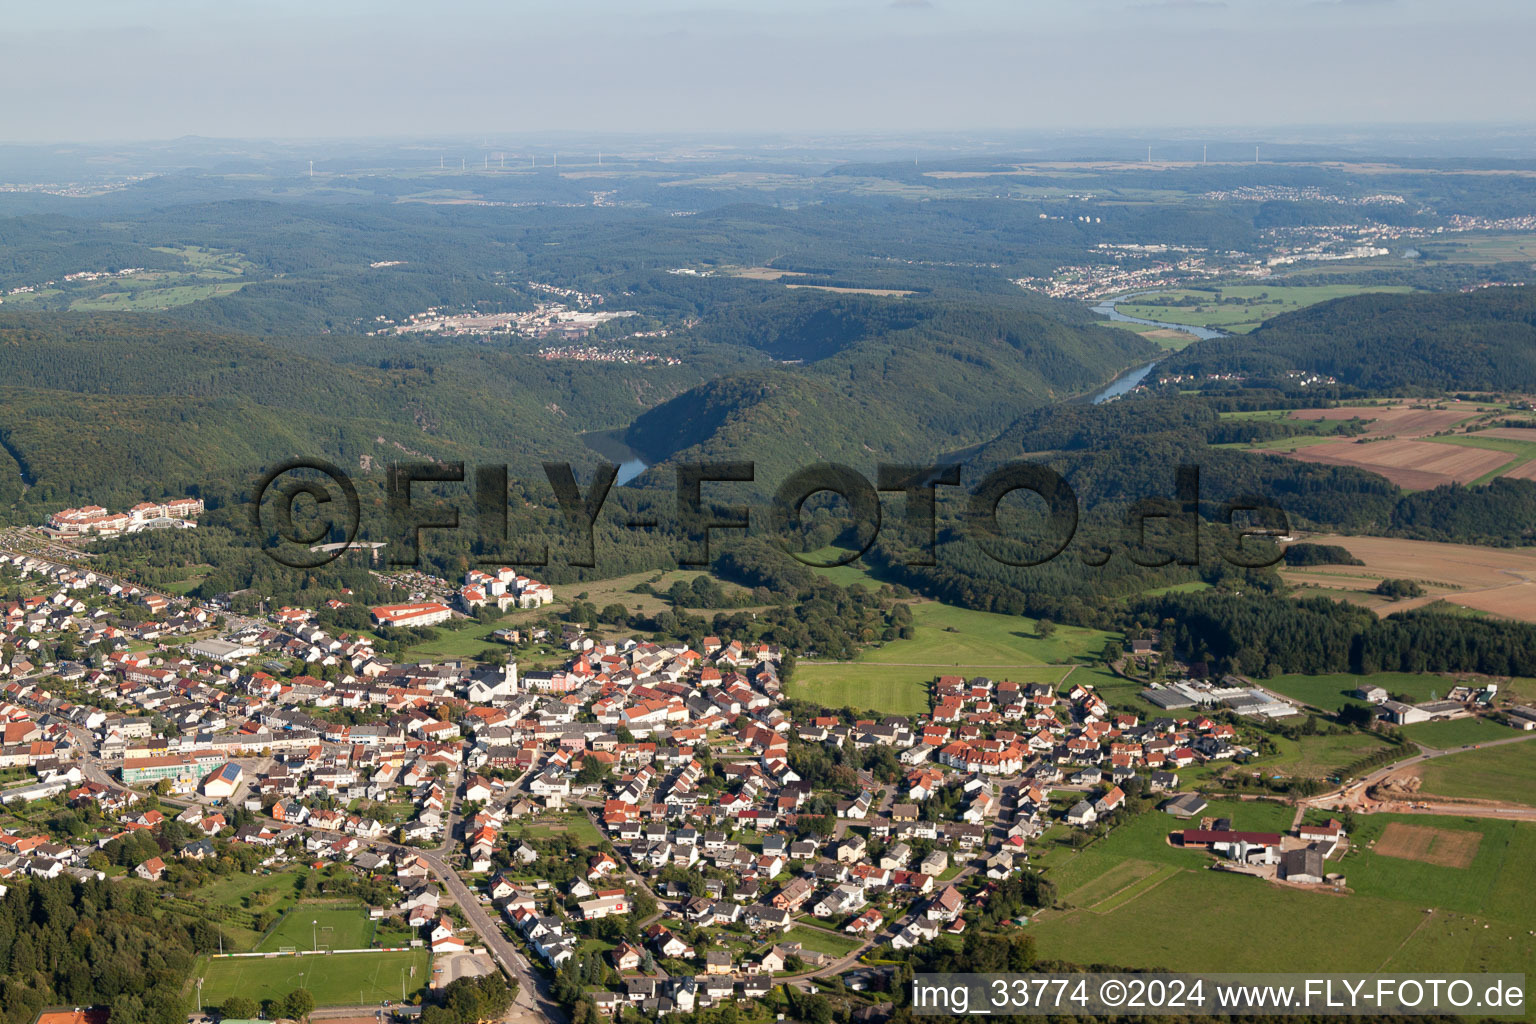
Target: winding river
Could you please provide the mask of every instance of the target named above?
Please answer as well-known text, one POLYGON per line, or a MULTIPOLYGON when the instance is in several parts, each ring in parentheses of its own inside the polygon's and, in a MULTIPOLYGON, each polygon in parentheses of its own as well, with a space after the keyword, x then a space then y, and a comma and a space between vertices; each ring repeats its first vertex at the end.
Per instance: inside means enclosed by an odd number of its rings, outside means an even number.
MULTIPOLYGON (((1158 293, 1160 289, 1132 293, 1102 300, 1091 308, 1093 312, 1113 321, 1133 323, 1179 331, 1192 335, 1200 341, 1225 336, 1225 333, 1211 328, 1157 321, 1130 316, 1119 312, 1116 307, 1119 303, 1158 293)), ((1148 376, 1158 361, 1154 360, 1145 365, 1129 370, 1114 380, 1090 399, 1092 404, 1100 404, 1120 397, 1130 392, 1148 376)))

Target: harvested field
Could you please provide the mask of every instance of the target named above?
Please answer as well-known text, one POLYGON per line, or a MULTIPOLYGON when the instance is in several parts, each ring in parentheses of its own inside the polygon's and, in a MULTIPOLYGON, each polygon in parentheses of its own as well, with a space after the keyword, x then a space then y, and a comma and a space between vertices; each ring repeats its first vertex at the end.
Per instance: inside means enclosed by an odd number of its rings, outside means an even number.
POLYGON ((1528 582, 1520 582, 1476 593, 1456 596, 1452 601, 1461 606, 1499 616, 1530 622, 1536 622, 1536 586, 1528 582))
POLYGON ((1532 480, 1536 480, 1536 459, 1532 459, 1501 474, 1502 478, 1532 480))
POLYGON ((1321 409, 1305 409, 1292 411, 1291 417, 1298 420, 1325 421, 1347 420, 1357 418, 1371 422, 1365 437, 1379 437, 1390 436, 1410 439, 1441 431, 1478 415, 1476 407, 1467 406, 1438 409, 1420 405, 1404 405, 1384 406, 1363 405, 1321 409))
POLYGON ((1512 461, 1509 452, 1413 440, 1387 440, 1369 443, 1338 442, 1310 445, 1283 454, 1287 457, 1314 463, 1357 467, 1382 476, 1398 486, 1413 490, 1422 490, 1444 485, 1468 483, 1512 461))
POLYGON ((785 288, 794 289, 804 289, 817 290, 841 294, 857 294, 887 297, 904 297, 914 294, 911 290, 838 286, 824 285, 796 284, 787 284, 785 288))
POLYGON ((1322 536, 1307 539, 1316 543, 1341 545, 1365 565, 1327 565, 1281 569, 1282 575, 1292 585, 1320 591, 1346 591, 1340 595, 1375 608, 1381 615, 1404 610, 1440 599, 1499 616, 1536 622, 1536 548, 1488 548, 1468 545, 1374 537, 1322 536), (1426 597, 1392 603, 1367 594, 1384 578, 1413 579, 1425 587, 1426 597))
POLYGON ((799 272, 759 266, 737 269, 729 272, 735 276, 752 280, 774 281, 786 277, 795 277, 806 276, 804 272, 799 272))
POLYGON ((1384 856, 1416 861, 1443 867, 1466 868, 1473 863, 1483 834, 1475 831, 1457 831, 1393 822, 1388 824, 1374 847, 1375 852, 1384 856))
POLYGON ((1476 431, 1476 436, 1491 437, 1527 442, 1536 444, 1536 428, 1498 427, 1476 431))

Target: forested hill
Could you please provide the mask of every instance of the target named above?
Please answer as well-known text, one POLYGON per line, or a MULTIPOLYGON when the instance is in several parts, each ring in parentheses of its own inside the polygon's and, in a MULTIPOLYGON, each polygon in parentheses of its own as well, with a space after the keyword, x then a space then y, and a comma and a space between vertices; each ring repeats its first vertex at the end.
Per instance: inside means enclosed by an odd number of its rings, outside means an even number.
POLYGON ((626 439, 654 461, 671 457, 752 458, 774 477, 808 462, 826 458, 861 466, 876 459, 932 460, 958 448, 988 440, 1026 410, 1090 390, 1157 350, 1134 334, 1067 322, 1040 312, 1038 300, 988 300, 984 303, 931 300, 842 300, 813 312, 770 304, 738 314, 727 333, 782 359, 804 360, 801 365, 777 365, 711 381, 639 416, 626 439))
POLYGON ((0 313, 0 515, 34 521, 41 510, 89 501, 115 507, 167 494, 238 490, 246 478, 290 457, 323 458, 379 477, 387 460, 431 459, 506 462, 531 474, 544 459, 590 460, 593 456, 580 439, 580 432, 616 426, 719 371, 719 362, 673 367, 557 363, 474 343, 430 345, 385 338, 253 336, 196 329, 177 319, 134 314, 0 313))
POLYGON ((1248 335, 1205 341, 1169 358, 1161 367, 1162 372, 1204 374, 1230 372, 1262 377, 1295 369, 1331 375, 1342 383, 1379 391, 1403 391, 1412 389, 1493 390, 1536 388, 1536 289, 1519 287, 1487 289, 1465 294, 1368 294, 1334 300, 1278 317, 1248 335))

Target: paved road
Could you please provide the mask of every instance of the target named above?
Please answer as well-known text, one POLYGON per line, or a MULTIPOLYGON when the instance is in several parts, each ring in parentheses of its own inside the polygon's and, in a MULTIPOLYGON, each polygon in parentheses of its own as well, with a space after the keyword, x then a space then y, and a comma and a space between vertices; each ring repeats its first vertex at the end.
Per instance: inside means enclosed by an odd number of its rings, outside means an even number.
MULTIPOLYGON (((455 795, 444 844, 433 850, 413 848, 382 840, 364 842, 364 847, 379 852, 417 854, 425 860, 444 889, 461 908, 467 921, 498 965, 518 984, 518 994, 506 1020, 515 1024, 543 1023, 566 1024, 568 1017, 563 1007, 550 997, 545 976, 537 972, 511 941, 507 939, 499 924, 449 864, 446 855, 453 843, 453 823, 457 821, 457 799, 455 795)), ((86 754, 78 760, 87 777, 118 790, 126 788, 109 777, 95 757, 86 754)), ((336 837, 340 833, 300 826, 305 831, 336 837)), ((161 803, 185 807, 184 802, 161 797, 161 803)), ((451 792, 457 792, 456 780, 444 780, 451 792)), ((257 820, 274 825, 282 824, 258 814, 257 820)))
POLYGON ((412 851, 420 854, 461 909, 470 925, 499 964, 519 982, 518 998, 508 1016, 509 1021, 551 1021, 563 1024, 568 1018, 564 1008, 554 1001, 540 984, 543 976, 535 974, 531 966, 503 932, 499 923, 490 916, 475 896, 437 851, 412 851))

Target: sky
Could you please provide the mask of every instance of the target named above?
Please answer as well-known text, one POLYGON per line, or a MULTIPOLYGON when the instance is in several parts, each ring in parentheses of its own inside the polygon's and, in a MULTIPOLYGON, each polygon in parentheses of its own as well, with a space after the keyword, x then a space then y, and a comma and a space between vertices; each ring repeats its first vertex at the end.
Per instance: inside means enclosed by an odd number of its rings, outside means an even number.
POLYGON ((1192 127, 1536 121, 1535 5, 1526 0, 600 0, 260 0, 77 0, 68 4, 13 4, 0 40, 0 140, 13 142, 116 141, 182 137, 331 138, 552 131, 648 133, 900 133, 1118 129, 1141 125, 1192 127))

